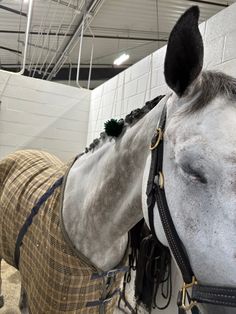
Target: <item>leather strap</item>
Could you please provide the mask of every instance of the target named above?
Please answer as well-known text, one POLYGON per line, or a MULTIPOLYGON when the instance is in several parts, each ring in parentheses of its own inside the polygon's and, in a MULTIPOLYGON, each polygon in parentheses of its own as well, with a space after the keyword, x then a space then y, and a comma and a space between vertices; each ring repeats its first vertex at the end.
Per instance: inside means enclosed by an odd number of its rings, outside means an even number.
MULTIPOLYGON (((161 171, 162 174, 163 152, 163 138, 161 138, 159 144, 156 148, 151 150, 151 164, 147 186, 147 201, 149 220, 150 227, 153 234, 155 235, 154 223, 153 218, 154 220, 154 206, 156 201, 157 205, 164 230, 171 250, 181 271, 183 278, 186 283, 192 283, 193 272, 191 268, 187 254, 179 237, 175 228, 167 203, 165 194, 165 190, 156 182, 159 177, 161 171)), ((161 116, 158 128, 163 131, 165 127, 166 117, 166 107, 164 106, 161 116)), ((158 140, 159 134, 155 134, 150 145, 154 146, 155 142, 158 140)))
POLYGON ((122 266, 124 267, 120 267, 113 269, 109 270, 109 271, 93 273, 91 277, 91 281, 92 280, 104 277, 110 278, 111 277, 115 277, 116 275, 117 274, 122 272, 125 273, 129 271, 129 266, 122 266))
POLYGON ((206 303, 219 305, 223 306, 236 307, 236 288, 220 287, 209 286, 205 285, 198 284, 193 286, 192 291, 192 299, 200 303, 206 303))
MULTIPOLYGON (((172 220, 167 203, 164 189, 161 189, 157 181, 159 178, 159 172, 162 172, 163 156, 163 138, 159 138, 160 136, 159 132, 164 130, 166 121, 166 108, 164 105, 158 127, 159 130, 160 131, 154 134, 151 143, 151 147, 154 147, 151 151, 151 162, 146 192, 147 198, 148 215, 149 219, 149 225, 152 233, 157 242, 160 246, 164 247, 161 243, 156 236, 154 225, 154 208, 156 202, 158 208, 164 230, 171 250, 178 264, 185 282, 191 282, 192 280, 193 272, 190 265, 189 260, 177 233, 172 220), (158 140, 160 140, 159 145, 155 146, 158 140)), ((196 307, 191 309, 192 314, 198 314, 199 312, 196 307)), ((187 312, 185 310, 179 307, 179 314, 184 314, 187 312)))
POLYGON ((63 179, 63 177, 61 177, 41 196, 35 205, 32 209, 30 215, 26 218, 25 222, 19 232, 18 235, 16 242, 14 256, 14 260, 15 266, 18 270, 19 268, 20 250, 21 244, 22 246, 23 239, 28 229, 32 223, 33 221, 34 216, 36 216, 40 208, 54 192, 59 186, 61 186, 63 179))

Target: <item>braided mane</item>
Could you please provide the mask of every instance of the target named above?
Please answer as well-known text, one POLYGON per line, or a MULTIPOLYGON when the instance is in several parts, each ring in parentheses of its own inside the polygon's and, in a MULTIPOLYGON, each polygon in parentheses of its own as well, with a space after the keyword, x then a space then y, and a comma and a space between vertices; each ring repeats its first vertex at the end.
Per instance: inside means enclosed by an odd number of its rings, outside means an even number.
MULTIPOLYGON (((125 117, 125 119, 121 119, 117 122, 123 122, 124 124, 123 130, 121 136, 123 136, 128 126, 132 126, 142 118, 157 105, 164 96, 165 95, 160 95, 150 101, 147 101, 143 107, 134 110, 125 117)), ((102 132, 101 134, 100 132, 100 137, 95 139, 94 140, 89 146, 85 148, 85 153, 92 151, 102 142, 111 136, 107 136, 106 132, 102 132)))

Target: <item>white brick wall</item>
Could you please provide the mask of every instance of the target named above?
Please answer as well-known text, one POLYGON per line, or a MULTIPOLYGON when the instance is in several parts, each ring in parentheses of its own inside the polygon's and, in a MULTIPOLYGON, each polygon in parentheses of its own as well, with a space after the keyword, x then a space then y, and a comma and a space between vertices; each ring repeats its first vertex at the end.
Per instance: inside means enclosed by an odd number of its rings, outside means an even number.
MULTIPOLYGON (((163 66, 166 50, 166 46, 155 52, 121 73, 116 77, 109 81, 100 86, 92 92, 87 145, 95 138, 98 137, 103 128, 104 122, 111 117, 119 118, 124 116, 134 109, 143 106, 146 100, 152 99, 158 95, 166 93, 168 89, 165 83, 163 72, 163 66), (107 99, 106 96, 111 88, 114 96, 107 99), (116 80, 119 80, 116 86, 116 80)), ((219 70, 236 77, 236 3, 227 8, 200 25, 199 27, 204 40, 205 49, 204 66, 205 69, 212 69, 219 70)), ((176 297, 174 296, 168 310, 168 314, 177 314, 176 304, 176 297)), ((173 281, 179 281, 180 279, 177 275, 175 268, 173 277, 173 281)), ((162 311, 154 310, 153 313, 163 313, 162 311)))
POLYGON ((29 78, 3 71, 0 71, 0 98, 1 102, 0 115, 0 159, 11 152, 19 149, 30 148, 46 150, 53 153, 64 160, 68 160, 83 150, 86 144, 90 98, 92 92, 55 83, 29 78))
MULTIPOLYGON (((164 94, 169 90, 165 83, 163 72, 163 66, 166 50, 166 45, 152 54, 105 83, 92 91, 91 106, 87 143, 88 145, 94 138, 98 137, 103 128, 104 122, 108 119, 112 117, 118 118, 123 117, 132 110, 139 107, 142 107, 147 100, 151 99, 160 94, 164 94)), ((220 70, 236 77, 236 4, 233 4, 208 20, 202 23, 199 27, 203 37, 205 47, 204 68, 220 70)))

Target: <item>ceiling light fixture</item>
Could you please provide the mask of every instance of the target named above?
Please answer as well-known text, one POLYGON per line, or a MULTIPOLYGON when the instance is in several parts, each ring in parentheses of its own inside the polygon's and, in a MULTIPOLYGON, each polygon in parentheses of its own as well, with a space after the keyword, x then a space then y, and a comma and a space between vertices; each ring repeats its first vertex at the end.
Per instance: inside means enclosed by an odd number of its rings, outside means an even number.
POLYGON ((127 54, 125 53, 123 54, 116 59, 115 59, 113 64, 116 65, 120 65, 129 59, 130 56, 127 54))

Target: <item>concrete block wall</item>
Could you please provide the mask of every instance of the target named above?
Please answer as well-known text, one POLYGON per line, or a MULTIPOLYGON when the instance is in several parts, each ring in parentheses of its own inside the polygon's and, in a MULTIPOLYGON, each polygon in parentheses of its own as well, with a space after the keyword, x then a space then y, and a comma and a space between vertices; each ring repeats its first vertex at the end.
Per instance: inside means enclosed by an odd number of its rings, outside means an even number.
MULTIPOLYGON (((163 66, 166 50, 165 46, 145 58, 139 62, 97 88, 92 92, 87 145, 103 131, 104 122, 113 117, 117 118, 124 117, 132 110, 143 106, 145 102, 159 95, 168 92, 168 88, 165 83, 163 72, 163 66)), ((204 60, 204 68, 207 69, 222 71, 232 76, 236 77, 236 3, 217 14, 201 24, 199 27, 204 40, 205 53, 204 60)), ((170 305, 166 311, 153 310, 154 313, 177 314, 176 301, 176 291, 173 291, 173 297, 170 305)), ((179 288, 181 279, 173 262, 173 282, 177 283, 179 288)), ((131 289, 129 301, 131 301, 133 294, 132 287, 128 287, 131 289)), ((144 312, 140 309, 140 313, 144 312)))
POLYGON ((162 72, 163 72, 163 63, 165 55, 166 47, 163 47, 151 55, 148 56, 113 78, 92 91, 88 133, 88 138, 87 143, 89 144, 94 138, 98 137, 103 128, 104 122, 112 117, 118 118, 123 117, 132 110, 143 106, 146 101, 160 94, 166 93, 167 89, 162 72))
MULTIPOLYGON (((150 55, 92 91, 87 144, 89 144, 94 138, 98 137, 103 128, 105 121, 112 117, 118 118, 123 117, 132 110, 143 106, 145 102, 161 94, 165 94, 168 90, 165 81, 163 73, 163 66, 166 50, 165 46, 150 55)), ((221 11, 216 15, 201 24, 199 27, 204 40, 205 55, 204 56, 204 68, 219 70, 236 77, 236 3, 221 11)))
POLYGON ((0 159, 13 151, 28 148, 44 150, 53 153, 63 160, 67 160, 72 158, 78 153, 83 151, 86 143, 91 92, 87 90, 71 87, 64 85, 26 77, 4 71, 0 71, 0 99, 1 103, 0 110, 0 159))

